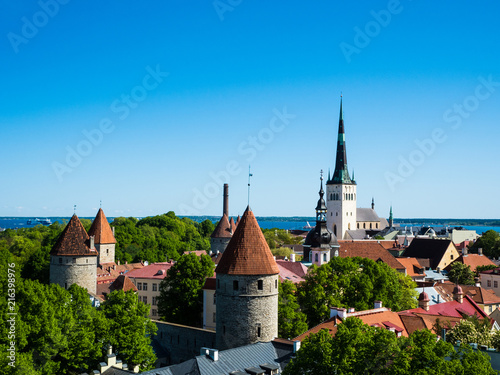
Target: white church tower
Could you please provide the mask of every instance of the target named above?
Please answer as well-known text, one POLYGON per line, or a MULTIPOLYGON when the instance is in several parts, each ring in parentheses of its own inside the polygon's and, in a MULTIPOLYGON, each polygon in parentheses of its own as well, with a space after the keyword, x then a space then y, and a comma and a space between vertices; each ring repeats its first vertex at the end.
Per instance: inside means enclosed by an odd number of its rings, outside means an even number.
POLYGON ((342 105, 342 96, 341 98, 336 160, 335 169, 332 177, 329 176, 326 186, 327 194, 327 226, 335 235, 339 239, 346 239, 346 231, 356 229, 357 218, 356 197, 356 183, 354 179, 354 173, 352 180, 349 174, 347 163, 344 125, 342 105))

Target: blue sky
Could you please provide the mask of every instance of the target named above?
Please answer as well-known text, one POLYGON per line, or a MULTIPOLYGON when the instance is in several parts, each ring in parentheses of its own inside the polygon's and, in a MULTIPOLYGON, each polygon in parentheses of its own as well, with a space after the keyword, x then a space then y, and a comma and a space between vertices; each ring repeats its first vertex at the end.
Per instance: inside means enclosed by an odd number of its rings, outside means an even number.
POLYGON ((379 215, 387 216, 392 203, 396 217, 500 218, 499 182, 500 34, 497 29, 500 5, 492 0, 473 5, 467 1, 366 1, 358 2, 318 1, 311 5, 301 1, 276 2, 236 0, 204 1, 101 1, 51 0, 13 2, 0 0, 0 70, 2 86, 0 93, 0 216, 70 216, 76 204, 79 216, 94 216, 101 200, 107 216, 148 216, 173 210, 178 214, 221 215, 223 181, 230 182, 230 215, 242 214, 247 204, 248 164, 252 167, 251 207, 257 216, 313 216, 319 184, 319 171, 334 167, 340 91, 343 95, 349 169, 354 169, 358 187, 358 207, 368 207, 373 195, 379 215))

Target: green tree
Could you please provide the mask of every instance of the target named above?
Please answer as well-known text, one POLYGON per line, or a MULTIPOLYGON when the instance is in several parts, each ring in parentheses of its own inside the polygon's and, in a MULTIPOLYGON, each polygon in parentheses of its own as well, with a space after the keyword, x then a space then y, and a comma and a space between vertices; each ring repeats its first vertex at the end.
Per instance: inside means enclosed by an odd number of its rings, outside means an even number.
POLYGON ((176 263, 168 270, 167 275, 160 284, 160 295, 158 301, 158 311, 163 320, 176 323, 195 326, 201 326, 201 316, 203 303, 202 298, 202 289, 207 277, 213 276, 215 266, 209 255, 202 255, 199 257, 193 253, 182 255, 176 263))
POLYGON ((284 338, 294 338, 306 331, 308 327, 306 322, 307 318, 305 314, 300 311, 300 307, 297 302, 296 291, 296 286, 290 281, 287 280, 279 284, 278 311, 278 336, 284 338))
POLYGON ((456 261, 451 264, 451 268, 448 274, 448 279, 454 283, 465 285, 474 285, 475 281, 474 282, 475 273, 471 270, 469 266, 456 261))
POLYGON ((372 308, 376 300, 383 301, 383 305, 397 311, 408 309, 415 307, 417 294, 414 289, 416 285, 410 278, 397 272, 384 263, 378 262, 365 258, 345 258, 335 257, 330 262, 319 267, 312 264, 304 281, 298 287, 298 300, 302 310, 307 314, 309 326, 314 326, 329 318, 329 307, 334 306, 347 308, 352 307, 358 310, 366 310, 372 308))
POLYGON ((290 248, 286 247, 280 247, 278 248, 272 249, 271 251, 274 256, 278 256, 290 258, 290 257, 293 252, 294 251, 290 248))
POLYGON ((153 368, 156 358, 151 346, 151 337, 156 334, 157 326, 148 318, 149 312, 149 306, 138 300, 137 296, 133 291, 123 292, 123 289, 109 294, 107 300, 101 305, 101 309, 109 324, 105 335, 106 341, 110 343, 119 357, 125 362, 132 366, 139 365, 141 370, 147 370, 153 368))
POLYGON ((470 252, 477 253, 479 248, 482 248, 485 256, 498 258, 500 255, 500 234, 493 230, 488 230, 479 237, 474 244, 470 248, 470 252))
POLYGON ((458 342, 464 344, 475 343, 479 345, 485 345, 492 348, 493 342, 493 334, 491 330, 491 322, 487 319, 480 319, 475 315, 473 316, 468 316, 460 321, 447 332, 446 336, 446 340, 454 344, 458 342))

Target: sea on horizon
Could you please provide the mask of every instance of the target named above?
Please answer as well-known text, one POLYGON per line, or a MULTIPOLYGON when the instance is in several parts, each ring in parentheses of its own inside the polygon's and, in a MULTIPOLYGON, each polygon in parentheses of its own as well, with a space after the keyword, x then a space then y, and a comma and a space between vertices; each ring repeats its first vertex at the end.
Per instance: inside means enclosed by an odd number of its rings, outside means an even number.
MULTIPOLYGON (((261 228, 266 229, 271 229, 273 228, 289 230, 298 230, 305 229, 309 225, 315 226, 315 217, 256 217, 261 228)), ((27 228, 34 226, 27 223, 33 217, 0 217, 0 228, 8 229, 27 228)), ((411 219, 395 219, 394 223, 405 227, 419 228, 423 226, 430 226, 436 229, 440 229, 444 227, 452 227, 450 228, 460 227, 458 225, 444 225, 440 224, 436 225, 420 222, 411 222, 411 219)), ((479 235, 489 230, 494 230, 500 233, 500 226, 483 226, 477 225, 471 226, 463 225, 462 227, 469 230, 475 230, 479 235)), ((221 218, 214 216, 188 216, 194 221, 200 222, 208 219, 215 223, 221 218)), ((68 222, 71 217, 48 217, 53 223, 57 221, 62 222, 68 222)), ((109 222, 113 221, 115 217, 108 217, 109 222)), ((81 217, 83 218, 93 220, 95 217, 81 217)), ((45 219, 41 217, 39 219, 45 219)))

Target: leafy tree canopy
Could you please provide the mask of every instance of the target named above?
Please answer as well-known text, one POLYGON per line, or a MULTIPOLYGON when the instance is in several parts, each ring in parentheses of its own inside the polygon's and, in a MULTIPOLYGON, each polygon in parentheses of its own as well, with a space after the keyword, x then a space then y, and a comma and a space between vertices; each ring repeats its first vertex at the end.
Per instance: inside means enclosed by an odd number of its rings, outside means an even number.
POLYGON ((346 308, 353 307, 357 310, 366 310, 372 308, 376 300, 382 301, 384 306, 388 307, 395 311, 399 311, 416 307, 417 303, 416 298, 418 293, 413 289, 417 286, 409 277, 397 272, 384 263, 378 262, 365 258, 345 258, 335 257, 330 262, 319 267, 315 265, 311 266, 303 282, 297 287, 299 303, 307 317, 310 326, 316 325, 329 318, 329 307, 333 306, 346 308))
POLYGON ((483 249, 483 254, 489 257, 493 257, 497 258, 500 257, 500 234, 493 230, 488 230, 479 237, 474 244, 470 248, 471 253, 478 253, 478 249, 481 248, 483 249))
POLYGON ((303 241, 303 237, 291 235, 288 230, 273 228, 271 229, 262 229, 265 238, 271 250, 280 247, 285 244, 299 244, 303 241))
POLYGON ((300 310, 300 306, 297 302, 296 291, 296 286, 291 281, 287 280, 279 284, 278 311, 278 336, 284 338, 293 338, 298 336, 307 330, 308 328, 306 321, 307 319, 306 315, 300 310))
POLYGON ((475 281, 475 273, 471 270, 469 266, 456 261, 451 264, 451 268, 448 274, 449 280, 455 283, 466 285, 474 285, 475 281))
POLYGON ((195 253, 182 255, 178 260, 168 271, 166 276, 160 285, 160 296, 158 300, 158 311, 163 320, 170 322, 194 326, 201 326, 201 316, 203 304, 202 295, 202 289, 207 277, 213 276, 215 265, 208 255, 201 255, 199 258, 195 253))

